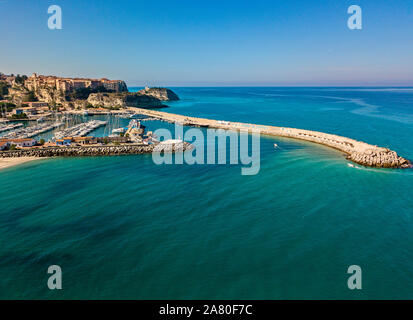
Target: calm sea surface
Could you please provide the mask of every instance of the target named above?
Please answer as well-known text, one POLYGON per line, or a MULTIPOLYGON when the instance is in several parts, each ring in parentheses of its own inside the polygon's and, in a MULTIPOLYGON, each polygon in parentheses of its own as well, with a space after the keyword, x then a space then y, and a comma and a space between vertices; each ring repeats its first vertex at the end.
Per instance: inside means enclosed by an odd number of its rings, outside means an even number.
MULTIPOLYGON (((130 299, 322 299, 413 298, 413 170, 380 170, 349 166, 340 152, 314 144, 287 139, 261 138, 261 158, 259 175, 241 176, 241 165, 154 165, 151 155, 50 159, 37 161, 0 171, 0 298, 35 299, 130 299), (63 291, 50 291, 47 287, 47 267, 56 264, 62 267, 63 273, 63 291), (347 288, 347 267, 354 264, 361 266, 363 273, 363 290, 352 291, 347 288), (274 149, 274 142, 281 148, 274 149)), ((294 127, 338 134, 396 150, 402 156, 413 159, 413 89, 378 88, 174 88, 182 100, 170 104, 169 112, 225 120, 294 127)), ((145 123, 150 130, 171 125, 159 122, 145 123)), ((96 134, 104 134, 102 127, 96 134)))

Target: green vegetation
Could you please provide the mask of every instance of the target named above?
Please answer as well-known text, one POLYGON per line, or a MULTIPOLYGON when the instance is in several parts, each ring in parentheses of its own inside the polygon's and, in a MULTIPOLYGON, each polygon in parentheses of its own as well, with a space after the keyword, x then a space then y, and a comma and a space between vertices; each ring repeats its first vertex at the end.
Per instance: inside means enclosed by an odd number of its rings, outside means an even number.
POLYGON ((15 120, 28 119, 28 118, 27 114, 23 113, 19 114, 14 114, 12 115, 12 119, 15 120))
POLYGON ((18 74, 15 79, 15 82, 19 84, 23 85, 25 80, 27 80, 27 76, 25 75, 20 76, 19 74, 18 74))
POLYGON ((92 92, 93 93, 109 93, 114 92, 113 90, 109 90, 102 86, 100 86, 95 89, 87 88, 79 88, 74 91, 67 94, 65 98, 69 101, 74 100, 86 100, 92 92))
POLYGON ((45 144, 45 140, 44 139, 40 139, 39 143, 40 145, 44 145, 45 144))
POLYGON ((118 105, 116 106, 108 106, 110 107, 106 106, 103 106, 101 107, 109 110, 118 110, 122 108, 122 107, 118 105))
POLYGON ((12 150, 16 150, 16 145, 13 144, 9 146, 9 150, 14 151, 12 150))
POLYGON ((1 109, 5 110, 4 109, 8 112, 9 112, 16 108, 16 105, 10 102, 1 102, 0 105, 0 109, 1 109))
POLYGON ((9 86, 6 81, 0 81, 0 100, 4 99, 4 97, 8 94, 8 90, 9 86))
POLYGON ((36 101, 38 100, 34 92, 32 91, 30 91, 27 95, 26 97, 27 101, 31 102, 36 101))

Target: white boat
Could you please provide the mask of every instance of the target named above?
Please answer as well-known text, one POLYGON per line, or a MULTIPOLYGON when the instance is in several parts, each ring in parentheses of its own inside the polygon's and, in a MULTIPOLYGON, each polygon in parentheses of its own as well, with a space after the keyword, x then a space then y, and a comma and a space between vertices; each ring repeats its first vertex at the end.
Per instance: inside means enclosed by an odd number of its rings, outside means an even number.
POLYGON ((113 128, 112 133, 124 133, 125 131, 125 129, 123 128, 116 128, 118 129, 114 129, 113 128))
POLYGON ((275 142, 274 144, 274 148, 278 148, 278 146, 275 142))
POLYGON ((348 166, 351 167, 355 167, 354 164, 348 163, 348 166))

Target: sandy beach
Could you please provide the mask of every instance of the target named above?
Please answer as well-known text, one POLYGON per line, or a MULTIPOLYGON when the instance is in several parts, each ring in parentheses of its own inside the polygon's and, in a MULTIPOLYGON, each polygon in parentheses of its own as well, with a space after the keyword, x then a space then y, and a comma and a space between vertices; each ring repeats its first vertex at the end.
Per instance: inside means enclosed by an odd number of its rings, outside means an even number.
POLYGON ((15 158, 0 158, 0 170, 21 164, 31 161, 35 160, 39 160, 41 158, 35 157, 17 157, 15 158))

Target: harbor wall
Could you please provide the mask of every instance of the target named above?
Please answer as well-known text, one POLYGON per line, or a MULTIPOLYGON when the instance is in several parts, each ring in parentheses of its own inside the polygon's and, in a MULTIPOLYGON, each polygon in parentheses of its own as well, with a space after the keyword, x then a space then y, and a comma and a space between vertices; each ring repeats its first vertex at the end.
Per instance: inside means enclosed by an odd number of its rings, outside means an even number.
MULTIPOLYGON (((60 156, 65 157, 94 156, 123 155, 152 153, 156 147, 155 145, 135 144, 131 144, 129 145, 92 146, 53 147, 43 148, 35 148, 0 152, 0 158, 23 157, 56 157, 60 156)), ((163 152, 161 151, 168 152, 183 151, 194 148, 191 144, 186 142, 176 146, 168 146, 154 151, 163 152)))
POLYGON ((138 154, 151 153, 154 147, 153 145, 121 145, 117 146, 87 146, 65 147, 40 148, 36 149, 31 149, 7 151, 0 152, 0 158, 17 157, 51 157, 62 156, 66 157, 71 156, 89 156, 112 155, 134 154, 138 154))
POLYGON ((284 127, 270 126, 247 123, 233 122, 191 117, 158 111, 138 108, 129 108, 135 112, 164 121, 173 122, 188 126, 208 127, 210 128, 239 131, 243 130, 273 136, 277 136, 302 140, 312 142, 330 147, 341 151, 346 154, 346 158, 356 163, 366 166, 392 168, 410 168, 411 164, 408 160, 400 156, 394 151, 349 138, 327 133, 301 129, 284 127))

